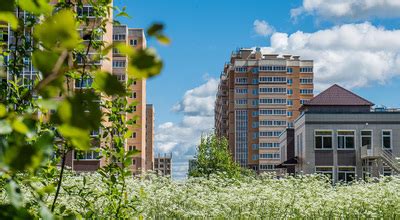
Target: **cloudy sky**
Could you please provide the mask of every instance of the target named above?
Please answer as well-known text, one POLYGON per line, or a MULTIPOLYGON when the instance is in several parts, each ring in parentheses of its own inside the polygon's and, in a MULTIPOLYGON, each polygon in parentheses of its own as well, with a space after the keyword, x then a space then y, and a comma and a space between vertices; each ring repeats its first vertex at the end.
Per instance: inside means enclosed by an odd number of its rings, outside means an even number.
POLYGON ((147 44, 156 48, 165 62, 165 67, 161 75, 148 81, 147 94, 147 101, 154 104, 156 111, 156 122, 155 149, 157 153, 173 153, 173 174, 175 178, 184 178, 187 171, 187 160, 193 157, 200 136, 211 132, 213 127, 213 107, 220 73, 231 52, 241 47, 262 47, 262 51, 299 55, 304 59, 313 59, 315 63, 315 85, 317 92, 335 83, 352 90, 375 103, 391 107, 400 106, 400 99, 398 95, 400 88, 400 0, 293 0, 289 1, 275 0, 220 0, 187 0, 183 1, 173 0, 166 1, 158 0, 114 0, 117 6, 127 6, 127 10, 133 19, 121 21, 133 27, 148 27, 153 21, 162 21, 166 26, 166 33, 172 40, 172 45, 164 47, 151 40, 147 44))

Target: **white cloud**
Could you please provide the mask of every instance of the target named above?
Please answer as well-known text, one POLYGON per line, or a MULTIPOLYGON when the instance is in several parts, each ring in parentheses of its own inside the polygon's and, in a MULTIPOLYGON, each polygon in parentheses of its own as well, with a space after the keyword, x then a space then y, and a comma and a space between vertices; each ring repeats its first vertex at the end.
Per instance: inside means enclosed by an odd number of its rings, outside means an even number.
POLYGON ((267 36, 272 34, 274 32, 274 28, 270 25, 264 20, 255 20, 253 24, 254 31, 259 35, 263 36, 267 36))
POLYGON ((289 35, 285 33, 274 33, 271 37, 271 46, 267 48, 263 48, 263 52, 284 53, 290 53, 296 55, 301 55, 303 59, 310 59, 314 60, 315 80, 317 90, 321 90, 334 83, 338 83, 349 88, 358 87, 363 87, 373 83, 379 83, 383 84, 390 80, 392 77, 400 75, 400 38, 400 30, 387 30, 382 27, 377 27, 367 22, 359 24, 349 24, 337 26, 312 33, 306 33, 299 31, 289 35))
POLYGON ((190 90, 186 91, 182 101, 173 106, 172 110, 176 112, 182 112, 187 115, 195 115, 210 116, 214 114, 214 104, 216 89, 218 85, 218 81, 214 78, 210 78, 206 83, 200 86, 190 90))
POLYGON ((187 171, 187 161, 194 156, 196 147, 200 140, 201 135, 211 132, 214 126, 214 105, 218 84, 218 80, 210 77, 205 83, 195 88, 186 91, 181 101, 172 107, 172 111, 183 113, 183 118, 179 123, 167 122, 160 125, 156 128, 155 142, 156 152, 165 153, 173 152, 173 175, 177 178, 181 178, 185 176, 187 171))
POLYGON ((291 14, 292 18, 295 18, 302 14, 308 14, 315 15, 321 18, 331 20, 354 20, 358 21, 362 19, 373 18, 395 18, 400 17, 400 0, 303 0, 302 6, 291 10, 291 14))

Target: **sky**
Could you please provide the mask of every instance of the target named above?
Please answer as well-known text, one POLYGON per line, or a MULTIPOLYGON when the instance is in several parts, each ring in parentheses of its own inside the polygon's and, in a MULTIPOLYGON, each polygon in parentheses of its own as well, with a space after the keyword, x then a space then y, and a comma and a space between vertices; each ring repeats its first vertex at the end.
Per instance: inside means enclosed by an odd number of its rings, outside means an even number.
POLYGON ((214 103, 219 77, 225 62, 228 62, 232 51, 244 47, 261 47, 264 52, 299 55, 304 59, 314 59, 315 94, 335 83, 353 91, 376 104, 391 107, 400 107, 400 0, 394 0, 228 0, 115 0, 114 5, 120 7, 126 6, 126 11, 131 15, 132 19, 120 19, 121 22, 135 28, 147 28, 154 22, 162 22, 165 26, 165 33, 173 42, 168 46, 159 45, 154 39, 148 39, 148 47, 155 48, 165 64, 162 74, 147 81, 147 102, 155 105, 155 153, 173 153, 173 177, 178 179, 186 176, 188 165, 188 159, 193 158, 200 137, 211 132, 214 124, 214 103))

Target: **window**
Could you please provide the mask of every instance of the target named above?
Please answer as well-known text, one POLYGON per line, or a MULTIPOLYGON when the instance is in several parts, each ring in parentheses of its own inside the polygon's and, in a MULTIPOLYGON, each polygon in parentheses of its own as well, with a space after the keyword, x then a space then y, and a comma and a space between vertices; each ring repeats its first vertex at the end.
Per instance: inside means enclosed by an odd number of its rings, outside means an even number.
POLYGON ((252 122, 252 128, 258 128, 259 127, 259 123, 257 122, 252 122))
POLYGON ((114 60, 112 64, 112 67, 115 68, 125 68, 126 64, 126 61, 124 60, 114 60))
POLYGON ((236 67, 235 70, 235 72, 242 73, 247 72, 247 67, 236 67))
POLYGON ((287 79, 287 83, 288 85, 292 85, 293 81, 293 79, 287 79))
POLYGON ((391 149, 392 147, 392 132, 389 130, 383 130, 382 133, 382 147, 385 149, 391 149))
POLYGON ((329 180, 330 179, 332 182, 333 178, 333 167, 315 167, 315 171, 317 174, 321 174, 327 176, 329 180))
POLYGON ((115 75, 117 79, 117 80, 121 81, 125 81, 126 78, 125 74, 117 74, 115 75))
POLYGON ((300 78, 300 84, 313 84, 313 79, 311 78, 300 78))
POLYGON ((287 100, 287 105, 289 106, 293 106, 293 100, 287 100))
POLYGON ((280 154, 278 153, 267 153, 265 154, 260 154, 259 157, 261 159, 280 159, 280 154))
POLYGON ((262 93, 272 93, 285 94, 286 92, 286 88, 282 88, 276 87, 277 88, 269 87, 261 87, 260 89, 259 87, 259 92, 262 93))
POLYGON ((260 126, 286 126, 287 122, 286 121, 276 120, 261 120, 259 123, 260 126))
POLYGON ((130 42, 131 47, 132 46, 136 46, 137 44, 137 40, 135 39, 131 39, 130 42))
POLYGON ((252 84, 258 84, 258 79, 253 79, 252 82, 252 84))
POLYGON ((279 143, 275 142, 263 142, 261 143, 260 143, 259 147, 262 148, 279 148, 279 143))
POLYGON ((253 89, 252 92, 253 95, 258 95, 258 90, 257 89, 253 89))
POLYGON ((259 104, 286 104, 286 99, 260 99, 259 102, 259 104))
POLYGON ((252 100, 252 105, 254 106, 258 106, 258 100, 256 99, 257 100, 252 100))
POLYGON ((258 132, 253 132, 253 139, 257 139, 258 137, 258 132))
POLYGON ((128 149, 129 151, 133 151, 136 150, 136 146, 129 146, 128 149))
POLYGON ((338 181, 345 182, 350 182, 354 180, 355 180, 355 168, 353 167, 339 167, 338 170, 338 181))
POLYGON ((288 95, 292 95, 293 94, 293 90, 292 89, 288 89, 287 92, 288 95))
POLYGON ((84 17, 82 16, 89 17, 94 17, 95 15, 93 6, 89 5, 84 5, 86 6, 78 7, 77 8, 77 13, 79 17, 84 17))
POLYGON ((257 150, 259 146, 258 144, 252 144, 252 148, 253 150, 257 150))
POLYGON ((287 67, 287 73, 291 74, 292 72, 293 74, 293 68, 291 67, 287 67))
POLYGON ((283 131, 261 131, 259 135, 261 137, 279 137, 282 132, 283 131))
POLYGON ((258 115, 258 111, 253 111, 252 113, 252 117, 257 117, 258 115))
POLYGON ((313 89, 300 89, 300 94, 313 94, 313 89))
POLYGON ((245 77, 237 77, 235 80, 236 84, 247 84, 247 78, 245 77))
POLYGON ((98 137, 100 132, 99 130, 93 130, 90 132, 90 136, 93 137, 98 137))
POLYGON ((260 164, 259 167, 260 170, 275 170, 276 168, 275 166, 277 165, 271 164, 260 164))
POLYGON ((259 77, 259 82, 275 83, 286 83, 287 79, 286 81, 286 77, 259 77))
POLYGON ((82 80, 80 79, 76 79, 75 82, 75 88, 91 88, 93 81, 93 79, 91 78, 87 78, 82 80))
POLYGON ((259 71, 267 71, 272 72, 270 71, 277 72, 286 72, 286 66, 260 66, 259 69, 259 71))
POLYGON ((100 155, 98 151, 96 150, 90 150, 86 151, 74 151, 74 159, 77 160, 98 160, 100 155))
POLYGON ((247 94, 248 93, 248 89, 246 88, 237 88, 236 91, 237 94, 247 94))
POLYGON ((135 99, 137 97, 137 93, 136 92, 132 92, 131 94, 131 98, 135 99))
POLYGON ((291 111, 287 111, 287 115, 288 117, 292 117, 293 116, 293 112, 291 111))
POLYGON ((285 115, 287 114, 285 109, 260 109, 259 112, 260 115, 285 115))
POLYGON ((236 99, 235 103, 238 105, 247 105, 247 99, 236 99))
POLYGON ((113 35, 113 40, 116 41, 125 41, 126 37, 126 35, 124 34, 117 34, 113 35))
POLYGON ((355 147, 355 142, 354 131, 338 131, 337 133, 338 149, 354 149, 355 147))
POLYGON ((252 68, 252 73, 254 74, 258 74, 259 70, 258 68, 252 68))
POLYGON ((300 103, 302 105, 304 104, 308 101, 310 100, 302 99, 301 98, 300 103))
POLYGON ((137 134, 136 132, 133 132, 131 136, 131 138, 136 138, 137 134))
POLYGON ((313 67, 300 67, 300 72, 303 73, 312 73, 313 71, 313 67))
POLYGON ((102 56, 98 54, 94 53, 90 53, 85 57, 85 56, 81 54, 77 54, 76 57, 76 63, 79 65, 83 65, 86 61, 86 64, 101 65, 102 61, 102 56))
POLYGON ((259 159, 259 155, 257 154, 253 154, 252 156, 252 160, 258 160, 259 159))
POLYGON ((318 149, 332 149, 332 142, 333 140, 332 135, 332 131, 315 131, 315 148, 318 149))
POLYGON ((361 147, 362 147, 366 146, 368 150, 369 149, 372 149, 372 131, 361 131, 361 147))

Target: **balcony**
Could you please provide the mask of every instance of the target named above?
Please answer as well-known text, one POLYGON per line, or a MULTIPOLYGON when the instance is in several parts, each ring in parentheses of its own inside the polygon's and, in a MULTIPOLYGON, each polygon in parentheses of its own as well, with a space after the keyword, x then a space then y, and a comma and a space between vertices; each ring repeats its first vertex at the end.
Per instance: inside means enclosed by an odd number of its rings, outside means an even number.
POLYGON ((376 147, 372 148, 371 145, 365 145, 361 147, 361 159, 376 159, 380 157, 382 153, 382 149, 378 147, 376 147))

